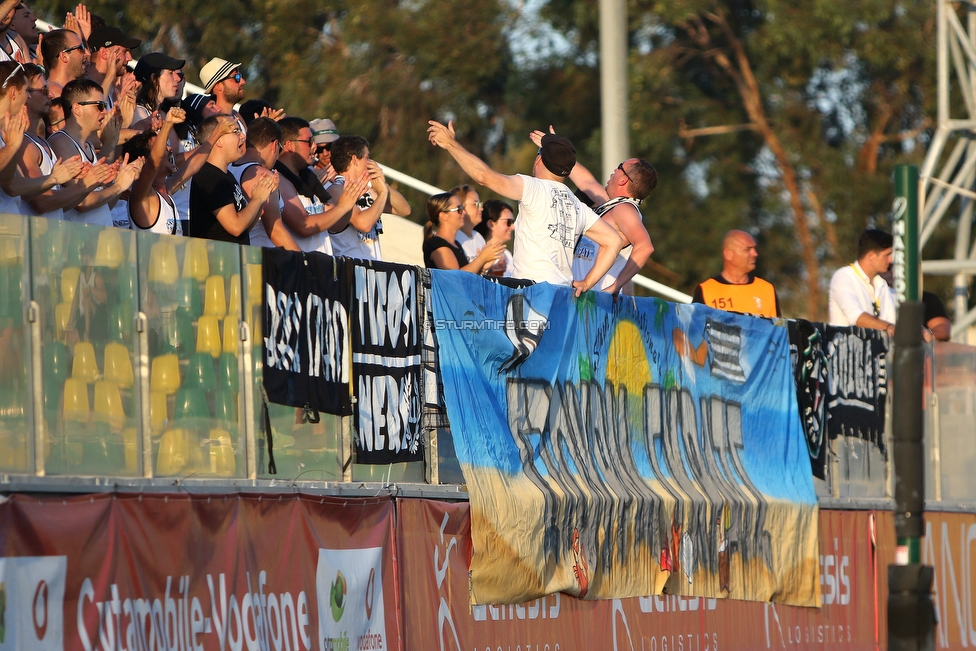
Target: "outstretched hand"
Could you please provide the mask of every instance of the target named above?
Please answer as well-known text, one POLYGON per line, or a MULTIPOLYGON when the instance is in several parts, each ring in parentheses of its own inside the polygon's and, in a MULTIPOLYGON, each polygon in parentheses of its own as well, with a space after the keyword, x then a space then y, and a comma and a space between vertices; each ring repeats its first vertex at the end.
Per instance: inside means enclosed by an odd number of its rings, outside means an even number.
MULTIPOLYGON (((541 147, 542 138, 546 135, 543 131, 539 130, 534 130, 529 134, 530 139, 537 147, 541 147)), ((549 133, 553 135, 556 133, 552 125, 549 125, 549 133)))
POLYGON ((451 143, 456 142, 455 131, 452 120, 446 126, 434 120, 429 120, 428 139, 434 145, 446 149, 451 143))

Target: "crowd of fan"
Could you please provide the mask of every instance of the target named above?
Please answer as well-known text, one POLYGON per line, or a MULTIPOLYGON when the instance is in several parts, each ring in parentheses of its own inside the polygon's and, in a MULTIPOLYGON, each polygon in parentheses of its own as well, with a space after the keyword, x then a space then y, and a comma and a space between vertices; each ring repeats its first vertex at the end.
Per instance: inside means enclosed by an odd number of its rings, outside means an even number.
POLYGON ((0 11, 0 212, 44 216, 49 218, 306 251, 368 259, 381 259, 379 244, 383 211, 406 216, 411 209, 401 194, 387 184, 381 168, 370 159, 368 141, 357 135, 340 136, 331 120, 289 116, 260 99, 245 100, 245 80, 240 64, 214 57, 200 69, 199 81, 206 94, 185 94, 185 61, 160 52, 147 53, 133 63, 132 50, 142 44, 79 5, 66 16, 63 28, 41 33, 30 7, 17 0, 3 0, 0 11))

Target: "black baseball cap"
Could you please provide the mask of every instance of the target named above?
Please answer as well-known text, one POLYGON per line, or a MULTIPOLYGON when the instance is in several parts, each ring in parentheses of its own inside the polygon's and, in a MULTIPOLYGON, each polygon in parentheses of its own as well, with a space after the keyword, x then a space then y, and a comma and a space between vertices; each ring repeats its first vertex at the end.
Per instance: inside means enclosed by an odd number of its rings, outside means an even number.
POLYGON ((576 149, 570 140, 564 137, 553 134, 547 134, 542 137, 540 154, 544 165, 554 175, 565 177, 569 175, 576 163, 576 149))
POLYGON ((153 73, 163 70, 177 70, 182 69, 185 64, 185 60, 177 59, 160 52, 154 52, 145 55, 139 59, 135 67, 134 74, 138 80, 144 82, 148 81, 153 73))
POLYGON ((127 37, 119 28, 107 26, 99 28, 93 30, 88 40, 89 47, 93 50, 119 45, 130 50, 139 46, 143 42, 139 39, 127 37))

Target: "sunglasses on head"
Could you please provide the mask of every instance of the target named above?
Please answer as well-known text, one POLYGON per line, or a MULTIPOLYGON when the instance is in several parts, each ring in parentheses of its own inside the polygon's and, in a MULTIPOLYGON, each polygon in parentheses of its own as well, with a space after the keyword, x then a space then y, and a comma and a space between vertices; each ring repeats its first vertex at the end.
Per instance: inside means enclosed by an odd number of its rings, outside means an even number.
POLYGON ((1 85, 0 83, 0 88, 6 88, 9 83, 12 79, 18 72, 23 70, 23 66, 21 63, 17 63, 17 64, 14 68, 8 75, 1 85))

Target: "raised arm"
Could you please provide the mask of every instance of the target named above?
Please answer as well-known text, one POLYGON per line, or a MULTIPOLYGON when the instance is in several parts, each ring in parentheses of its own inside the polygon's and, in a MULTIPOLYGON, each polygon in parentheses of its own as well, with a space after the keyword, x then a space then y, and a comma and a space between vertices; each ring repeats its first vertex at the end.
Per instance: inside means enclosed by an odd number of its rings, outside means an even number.
POLYGON ((516 175, 505 175, 493 170, 485 163, 458 143, 455 137, 455 131, 451 120, 446 126, 436 121, 429 121, 428 138, 431 143, 446 150, 455 160, 474 182, 487 188, 506 198, 516 201, 521 201, 523 190, 522 179, 516 175))

